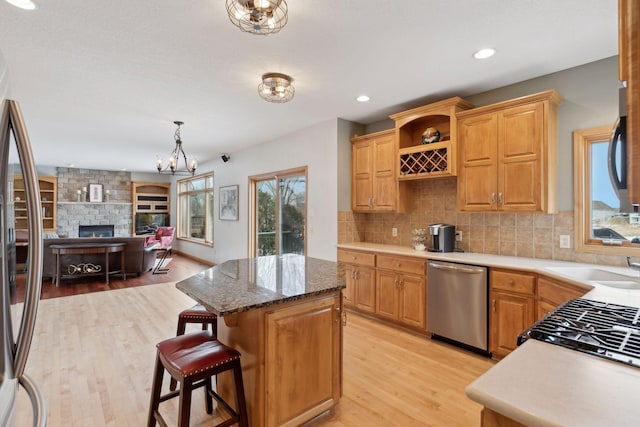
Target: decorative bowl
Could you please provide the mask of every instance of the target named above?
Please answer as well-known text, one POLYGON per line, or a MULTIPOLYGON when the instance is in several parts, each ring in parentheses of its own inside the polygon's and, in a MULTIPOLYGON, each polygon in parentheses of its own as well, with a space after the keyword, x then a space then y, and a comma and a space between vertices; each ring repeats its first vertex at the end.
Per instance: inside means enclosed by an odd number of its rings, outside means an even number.
POLYGON ((438 142, 440 139, 440 132, 436 129, 432 127, 429 127, 423 132, 422 137, 422 143, 424 144, 428 144, 438 142))

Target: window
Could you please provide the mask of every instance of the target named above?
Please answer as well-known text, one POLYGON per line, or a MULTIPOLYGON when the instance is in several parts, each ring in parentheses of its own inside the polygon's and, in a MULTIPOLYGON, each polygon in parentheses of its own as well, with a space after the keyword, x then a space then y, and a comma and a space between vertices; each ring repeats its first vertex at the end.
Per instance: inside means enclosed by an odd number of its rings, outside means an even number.
POLYGON ((214 201, 213 173, 211 173, 190 178, 179 180, 177 184, 178 190, 178 219, 177 236, 178 238, 213 246, 214 201))
POLYGON ((252 205, 250 211, 252 215, 250 223, 250 241, 249 250, 250 256, 278 255, 290 253, 305 255, 306 251, 305 233, 306 227, 306 195, 307 171, 306 167, 297 169, 250 177, 250 188, 252 205))
MULTIPOLYGON (((633 206, 621 202, 609 176, 609 152, 611 127, 598 127, 574 132, 574 165, 575 169, 574 188, 575 210, 575 250, 589 252, 640 256, 640 219, 633 206)), ((619 169, 621 159, 619 153, 614 153, 614 157, 619 169)))

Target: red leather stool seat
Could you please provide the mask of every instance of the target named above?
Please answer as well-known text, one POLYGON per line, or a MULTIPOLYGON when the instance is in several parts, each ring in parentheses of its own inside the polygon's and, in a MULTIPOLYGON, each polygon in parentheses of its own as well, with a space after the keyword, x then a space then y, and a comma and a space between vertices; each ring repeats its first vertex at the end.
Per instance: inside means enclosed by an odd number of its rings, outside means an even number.
POLYGON ((200 332, 191 334, 183 335, 163 341, 157 344, 158 354, 165 368, 173 378, 180 379, 187 377, 202 377, 201 373, 205 372, 208 373, 213 369, 231 362, 240 358, 240 353, 234 349, 226 346, 218 341, 208 332, 200 332))
POLYGON ((230 414, 230 418, 217 425, 228 426, 237 423, 240 427, 248 426, 247 414, 240 360, 240 353, 236 350, 221 343, 208 330, 184 335, 180 335, 163 341, 157 344, 157 354, 155 372, 151 394, 151 399, 148 420, 148 427, 154 427, 158 421, 162 425, 167 425, 159 412, 159 404, 164 401, 179 396, 179 427, 189 427, 191 396, 192 390, 201 387, 205 387, 205 397, 208 414, 213 412, 212 397, 230 414), (235 410, 212 389, 212 377, 227 370, 233 370, 235 389, 235 410), (162 381, 165 369, 180 385, 180 389, 161 396, 162 381))

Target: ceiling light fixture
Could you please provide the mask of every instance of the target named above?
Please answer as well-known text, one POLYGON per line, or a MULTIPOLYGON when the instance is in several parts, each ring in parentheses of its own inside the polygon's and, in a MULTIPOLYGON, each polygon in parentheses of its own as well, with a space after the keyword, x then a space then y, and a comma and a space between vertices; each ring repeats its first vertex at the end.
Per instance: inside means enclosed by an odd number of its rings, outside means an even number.
POLYGON ((12 4, 12 5, 25 10, 34 10, 36 7, 35 3, 34 3, 30 0, 5 0, 9 3, 12 4))
POLYGON ((279 32, 285 26, 288 21, 288 7, 285 0, 226 0, 226 7, 229 18, 233 24, 237 26, 241 31, 261 35, 266 35, 279 32))
POLYGON ((192 159, 190 163, 188 161, 185 153, 182 147, 182 142, 180 138, 180 126, 184 124, 182 121, 173 121, 177 126, 174 136, 176 145, 169 158, 168 164, 163 168, 161 159, 159 158, 156 165, 159 173, 162 173, 176 175, 189 175, 193 176, 197 167, 196 159, 192 159), (179 170, 178 165, 181 158, 183 159, 186 170, 179 170))
POLYGON ((295 89, 292 83, 293 79, 289 76, 281 73, 266 73, 262 75, 262 83, 259 84, 258 89, 259 95, 266 101, 274 103, 284 103, 289 101, 294 97, 295 89))
POLYGON ((356 98, 357 101, 362 103, 370 101, 370 97, 366 95, 361 95, 356 98))
POLYGON ((478 51, 473 54, 474 59, 486 59, 494 55, 495 54, 495 50, 491 48, 486 48, 478 51))

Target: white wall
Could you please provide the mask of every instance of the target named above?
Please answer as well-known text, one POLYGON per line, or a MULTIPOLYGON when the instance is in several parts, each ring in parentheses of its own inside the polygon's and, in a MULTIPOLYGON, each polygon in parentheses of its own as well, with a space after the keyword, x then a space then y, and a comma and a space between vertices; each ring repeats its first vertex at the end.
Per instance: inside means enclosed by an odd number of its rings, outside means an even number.
MULTIPOLYGON (((336 260, 337 228, 338 156, 338 119, 331 119, 274 140, 241 151, 230 153, 231 159, 225 164, 221 159, 199 166, 199 172, 203 173, 213 170, 216 193, 214 233, 214 248, 183 241, 179 241, 174 245, 177 250, 208 261, 219 263, 229 259, 248 257, 248 177, 256 175, 305 166, 308 166, 307 223, 307 256, 331 260, 336 260), (239 221, 220 221, 218 213, 219 186, 239 185, 239 221)), ((173 201, 173 218, 177 219, 176 212, 177 201, 173 201)))
POLYGON ((8 68, 5 60, 1 51, 0 52, 0 103, 8 96, 8 68))

